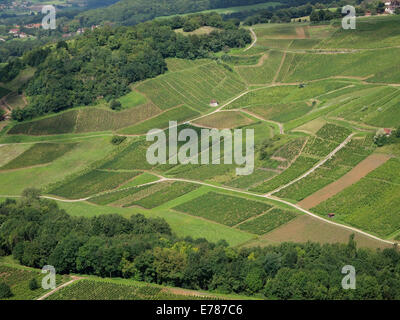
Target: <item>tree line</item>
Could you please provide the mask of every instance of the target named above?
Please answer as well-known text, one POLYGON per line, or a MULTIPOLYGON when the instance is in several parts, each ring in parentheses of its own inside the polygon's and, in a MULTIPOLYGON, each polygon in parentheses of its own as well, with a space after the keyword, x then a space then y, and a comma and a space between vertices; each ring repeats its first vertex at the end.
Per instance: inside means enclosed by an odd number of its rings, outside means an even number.
POLYGON ((226 293, 237 293, 273 299, 400 299, 400 254, 395 247, 379 250, 357 248, 353 235, 347 244, 289 243, 264 247, 232 248, 224 240, 213 244, 204 239, 181 238, 176 236, 166 222, 159 218, 146 218, 142 215, 133 215, 128 219, 116 214, 102 215, 91 218, 69 216, 64 210, 59 209, 55 201, 40 198, 37 190, 26 190, 19 201, 8 199, 0 204, 0 255, 12 255, 23 265, 40 268, 48 264, 53 265, 58 273, 77 273, 95 275, 103 277, 122 277, 159 284, 226 293), (356 270, 356 290, 343 290, 341 283, 344 276, 341 272, 344 265, 353 265, 356 270))
POLYGON ((11 61, 0 70, 0 78, 8 81, 12 79, 27 65, 37 67, 36 73, 24 88, 26 95, 30 96, 30 104, 23 109, 14 109, 12 115, 13 119, 20 121, 26 120, 50 112, 56 112, 73 107, 92 104, 101 98, 110 101, 123 95, 130 91, 129 87, 131 83, 154 77, 165 72, 167 68, 165 58, 172 57, 187 59, 205 58, 225 48, 243 47, 252 41, 249 31, 239 28, 239 22, 235 20, 224 21, 221 16, 215 13, 210 14, 200 14, 148 22, 131 27, 119 27, 115 28, 108 26, 90 31, 70 42, 61 41, 56 44, 34 49, 25 53, 23 57, 11 61), (179 28, 190 31, 202 26, 209 26, 217 28, 212 33, 203 35, 191 35, 187 36, 173 31, 179 28))

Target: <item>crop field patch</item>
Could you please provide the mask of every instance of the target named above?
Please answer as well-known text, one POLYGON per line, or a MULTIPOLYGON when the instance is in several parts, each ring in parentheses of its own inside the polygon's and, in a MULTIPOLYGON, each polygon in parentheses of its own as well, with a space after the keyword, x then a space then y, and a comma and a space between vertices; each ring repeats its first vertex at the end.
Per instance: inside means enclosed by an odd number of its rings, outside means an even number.
POLYGON ((151 209, 159 206, 167 202, 199 188, 199 186, 195 184, 182 182, 175 182, 167 187, 169 188, 164 188, 152 194, 137 201, 133 202, 133 204, 138 205, 147 209, 151 209))
POLYGON ((137 91, 132 91, 126 95, 119 98, 118 100, 121 104, 123 109, 125 109, 135 107, 137 106, 146 104, 147 100, 142 94, 137 91))
POLYGON ((399 46, 400 44, 400 26, 399 28, 400 20, 398 16, 387 16, 382 19, 382 17, 376 17, 365 19, 359 19, 357 22, 357 28, 354 30, 343 30, 342 28, 338 28, 334 37, 327 38, 320 46, 320 48, 352 48, 356 49, 371 48, 379 48, 399 46))
POLYGON ((296 119, 306 114, 313 109, 306 102, 297 102, 299 103, 278 104, 262 106, 257 106, 247 109, 251 112, 264 118, 264 119, 271 120, 283 123, 296 119))
POLYGON ((300 176, 306 172, 314 166, 319 160, 312 158, 304 156, 299 156, 293 164, 287 169, 280 174, 260 185, 249 190, 261 193, 266 193, 288 183, 294 179, 300 176))
POLYGON ((267 233, 284 224, 294 219, 297 215, 296 213, 276 208, 271 210, 260 216, 250 220, 238 225, 238 228, 242 230, 260 235, 267 233))
POLYGON ((398 196, 400 193, 400 185, 378 180, 371 179, 367 176, 324 202, 313 208, 313 211, 321 215, 326 215, 331 212, 335 213, 335 218, 359 228, 376 234, 382 237, 387 237, 392 233, 400 229, 400 199, 398 196))
POLYGON ((330 123, 326 123, 321 129, 320 128, 316 134, 318 137, 324 139, 336 142, 342 142, 352 133, 349 129, 342 127, 330 123))
POLYGON ((398 65, 400 62, 399 48, 389 48, 380 51, 380 57, 376 60, 376 50, 358 52, 325 54, 315 53, 290 53, 285 60, 282 70, 284 71, 278 80, 282 82, 295 82, 311 80, 324 79, 330 77, 353 77, 368 78, 368 81, 373 82, 395 83, 400 81, 400 74, 393 72, 393 65, 398 65), (379 76, 387 73, 386 77, 379 76), (366 64, 369 68, 364 68, 366 64))
POLYGON ((168 73, 140 84, 137 89, 144 94, 161 109, 166 110, 176 106, 184 104, 202 112, 210 109, 209 105, 210 101, 214 99, 221 103, 229 99, 245 90, 245 85, 235 73, 228 70, 221 65, 217 65, 214 61, 207 64, 202 64, 197 67, 175 72, 168 73))
POLYGON ((172 288, 163 288, 158 286, 147 284, 138 284, 133 282, 129 284, 125 283, 116 283, 109 281, 85 280, 80 280, 68 286, 61 289, 48 297, 47 300, 179 300, 183 299, 186 300, 191 299, 195 300, 210 299, 210 297, 202 295, 195 295, 175 294, 172 288))
POLYGON ((138 175, 138 172, 121 172, 109 171, 93 170, 64 183, 50 190, 50 193, 56 195, 67 198, 74 199, 78 199, 97 194, 98 193, 117 188, 120 185, 138 175))
POLYGON ((71 133, 74 131, 78 112, 77 110, 72 110, 53 116, 34 121, 21 123, 16 125, 9 130, 7 134, 14 134, 37 135, 46 135, 67 133, 71 133))
POLYGON ((174 121, 181 122, 199 115, 200 114, 186 106, 182 106, 172 109, 160 114, 153 118, 147 120, 138 124, 121 130, 120 132, 124 134, 144 134, 153 129, 166 129, 169 125, 169 121, 174 121))
POLYGON ((224 112, 220 112, 204 117, 193 122, 195 124, 206 127, 210 128, 225 129, 229 129, 247 125, 252 123, 253 121, 242 113, 234 111, 228 111, 224 112))
POLYGON ((327 199, 327 197, 332 196, 336 193, 348 186, 356 182, 369 171, 381 164, 381 162, 388 158, 377 155, 373 155, 368 158, 367 157, 373 152, 374 148, 362 145, 368 140, 368 136, 361 139, 352 139, 349 143, 322 166, 308 176, 275 194, 279 197, 293 199, 298 201, 303 200, 299 204, 303 207, 308 209, 327 199))
POLYGON ((141 139, 131 143, 120 152, 111 159, 102 165, 101 169, 124 170, 128 170, 143 169, 141 170, 151 169, 154 165, 149 164, 146 158, 146 153, 148 147, 151 143, 141 139))
POLYGON ((272 82, 281 62, 283 55, 283 53, 279 51, 273 51, 269 51, 266 59, 263 59, 263 62, 261 66, 242 66, 241 68, 237 68, 237 71, 240 75, 247 83, 252 84, 264 84, 272 82))
POLYGON ((181 71, 186 69, 195 68, 201 65, 210 63, 210 61, 206 59, 199 59, 193 60, 174 58, 167 58, 166 60, 168 71, 173 72, 181 71))
POLYGON ((161 113, 161 110, 151 103, 133 107, 118 112, 100 108, 88 108, 80 109, 77 118, 76 128, 75 132, 79 133, 86 132, 116 130, 133 125, 140 122, 155 116, 161 113))
POLYGON ((272 207, 268 204, 257 201, 250 200, 233 196, 226 195, 213 192, 210 192, 178 206, 174 208, 175 210, 217 222, 229 226, 233 226, 249 218, 261 214, 272 207))
POLYGON ((263 182, 266 180, 271 178, 277 174, 275 171, 269 170, 255 169, 255 171, 250 175, 245 176, 241 176, 232 180, 225 184, 229 186, 242 189, 246 189, 263 182))
POLYGON ((46 164, 51 162, 62 156, 71 150, 76 147, 77 143, 37 143, 27 150, 0 168, 0 170, 5 170, 16 169, 38 165, 46 164))

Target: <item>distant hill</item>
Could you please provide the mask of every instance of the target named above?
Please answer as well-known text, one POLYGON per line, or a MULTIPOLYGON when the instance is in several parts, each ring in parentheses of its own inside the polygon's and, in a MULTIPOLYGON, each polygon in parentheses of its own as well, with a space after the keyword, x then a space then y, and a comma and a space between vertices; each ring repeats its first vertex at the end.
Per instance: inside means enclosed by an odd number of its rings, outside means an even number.
POLYGON ((155 0, 122 0, 106 8, 91 10, 84 12, 78 16, 80 22, 87 26, 103 22, 108 21, 123 25, 132 25, 162 16, 195 12, 206 10, 230 7, 235 6, 246 6, 254 4, 274 2, 270 0, 167 0, 163 1, 155 0))

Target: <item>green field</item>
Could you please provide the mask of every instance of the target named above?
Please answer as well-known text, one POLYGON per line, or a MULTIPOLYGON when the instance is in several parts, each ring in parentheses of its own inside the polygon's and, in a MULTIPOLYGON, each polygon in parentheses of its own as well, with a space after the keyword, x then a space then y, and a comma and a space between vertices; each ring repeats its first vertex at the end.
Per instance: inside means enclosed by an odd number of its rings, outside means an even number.
POLYGON ((228 70, 214 62, 210 61, 209 63, 200 63, 199 66, 182 70, 178 72, 172 72, 144 82, 137 87, 138 91, 144 93, 154 103, 161 109, 166 110, 184 104, 201 112, 206 111, 210 109, 209 104, 212 99, 215 99, 221 103, 238 94, 245 89, 245 85, 235 73, 228 70))
POLYGON ((81 198, 99 193, 105 191, 116 188, 127 181, 138 175, 138 172, 121 172, 109 171, 93 170, 74 179, 66 182, 48 191, 52 194, 67 198, 81 198))
POLYGON ((245 231, 250 231, 257 234, 261 235, 267 233, 272 230, 288 222, 296 217, 296 213, 275 208, 271 210, 260 216, 245 222, 239 225, 238 228, 245 231))
POLYGON ((374 233, 380 236, 385 237, 400 229, 400 219, 399 210, 400 200, 398 196, 400 191, 398 175, 400 168, 400 161, 397 159, 392 159, 387 162, 377 169, 372 172, 355 184, 351 186, 311 210, 321 214, 326 214, 329 212, 333 212, 337 213, 337 218, 344 222, 374 233))
POLYGON ((224 224, 229 226, 233 226, 251 217, 261 213, 271 208, 268 204, 256 201, 253 201, 242 198, 224 195, 212 192, 182 204, 174 208, 175 210, 187 213, 224 224))
POLYGON ((76 147, 76 143, 68 143, 64 144, 60 143, 39 143, 34 145, 30 148, 15 158, 11 161, 0 168, 0 170, 5 170, 22 168, 27 167, 49 163, 62 156, 71 150, 76 147))

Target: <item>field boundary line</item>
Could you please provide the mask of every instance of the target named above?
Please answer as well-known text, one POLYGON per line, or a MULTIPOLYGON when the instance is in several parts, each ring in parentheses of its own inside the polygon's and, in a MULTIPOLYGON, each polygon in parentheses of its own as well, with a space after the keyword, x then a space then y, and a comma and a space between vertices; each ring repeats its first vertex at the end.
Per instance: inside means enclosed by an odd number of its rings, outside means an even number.
POLYGON ((271 195, 280 191, 286 188, 302 179, 306 177, 324 164, 329 160, 339 151, 347 145, 347 144, 355 134, 356 133, 352 133, 337 147, 324 158, 320 161, 314 166, 302 175, 286 184, 266 194, 266 196, 271 196, 271 195))

